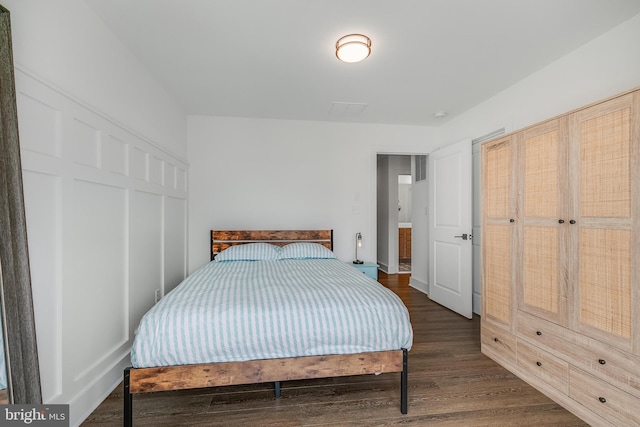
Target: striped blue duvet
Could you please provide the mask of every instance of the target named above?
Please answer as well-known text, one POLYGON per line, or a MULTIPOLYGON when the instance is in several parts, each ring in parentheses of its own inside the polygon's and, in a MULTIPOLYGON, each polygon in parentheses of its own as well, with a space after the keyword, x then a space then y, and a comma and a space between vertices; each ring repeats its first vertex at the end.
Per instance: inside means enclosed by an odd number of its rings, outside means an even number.
POLYGON ((158 303, 143 317, 135 337, 131 358, 134 367, 147 367, 330 354, 342 354, 411 348, 413 336, 408 311, 397 295, 354 268, 336 259, 212 262, 199 269, 158 303))

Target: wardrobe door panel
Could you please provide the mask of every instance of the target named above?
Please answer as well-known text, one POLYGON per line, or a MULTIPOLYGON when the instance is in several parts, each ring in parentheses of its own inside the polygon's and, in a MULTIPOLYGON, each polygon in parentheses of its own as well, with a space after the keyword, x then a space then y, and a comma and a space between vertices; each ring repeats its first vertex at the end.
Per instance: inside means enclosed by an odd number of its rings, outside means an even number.
POLYGON ((570 274, 575 283, 575 293, 574 329, 627 351, 634 351, 634 340, 640 319, 638 305, 632 302, 638 300, 638 240, 639 236, 638 209, 638 165, 639 147, 637 123, 638 94, 630 93, 579 111, 571 116, 572 168, 574 180, 575 228, 572 235, 577 251, 577 264, 570 274))
POLYGON ((580 143, 580 215, 584 217, 607 218, 629 218, 631 214, 631 192, 630 171, 631 149, 631 106, 613 102, 611 106, 613 111, 607 111, 606 105, 597 107, 595 117, 589 117, 591 114, 578 114, 579 117, 588 116, 584 119, 579 119, 580 143))
POLYGON ((510 266, 512 262, 511 257, 511 227, 502 225, 486 225, 483 230, 484 243, 486 248, 483 261, 484 273, 485 294, 483 300, 485 304, 484 315, 509 326, 512 322, 512 276, 510 266))
POLYGON ((511 194, 512 178, 513 144, 510 139, 505 139, 483 147, 484 157, 483 177, 485 198, 482 200, 486 203, 484 205, 485 217, 492 219, 508 219, 512 213, 511 194))
POLYGON ((508 137, 483 145, 482 149, 483 209, 482 240, 483 254, 482 267, 483 289, 483 315, 485 319, 512 331, 516 328, 514 323, 516 303, 513 289, 514 283, 517 279, 515 275, 515 261, 518 257, 516 228, 518 220, 514 167, 518 155, 514 145, 515 138, 508 137))
POLYGON ((562 325, 567 325, 567 277, 566 272, 567 234, 569 203, 568 191, 567 126, 566 118, 558 118, 535 126, 522 132, 520 148, 522 152, 520 169, 523 177, 522 190, 523 207, 522 228, 523 255, 520 267, 522 271, 522 286, 519 290, 518 300, 520 309, 562 325))
POLYGON ((631 350, 630 341, 632 336, 631 291, 631 234, 629 230, 594 228, 583 228, 580 232, 579 314, 581 330, 587 330, 594 329, 596 333, 609 342, 626 350, 631 350))

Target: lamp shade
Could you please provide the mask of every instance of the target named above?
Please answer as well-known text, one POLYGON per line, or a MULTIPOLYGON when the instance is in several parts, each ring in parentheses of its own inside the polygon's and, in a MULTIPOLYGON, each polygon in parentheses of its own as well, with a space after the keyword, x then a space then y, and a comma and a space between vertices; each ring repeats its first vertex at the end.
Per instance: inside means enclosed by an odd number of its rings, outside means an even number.
POLYGON ((353 63, 361 61, 367 58, 371 52, 371 40, 366 36, 359 34, 351 34, 341 37, 336 43, 336 54, 337 58, 346 63, 353 63))
POLYGON ((362 248, 362 236, 361 232, 357 232, 355 236, 355 258, 353 262, 355 264, 363 264, 363 261, 359 260, 358 255, 358 248, 362 248))

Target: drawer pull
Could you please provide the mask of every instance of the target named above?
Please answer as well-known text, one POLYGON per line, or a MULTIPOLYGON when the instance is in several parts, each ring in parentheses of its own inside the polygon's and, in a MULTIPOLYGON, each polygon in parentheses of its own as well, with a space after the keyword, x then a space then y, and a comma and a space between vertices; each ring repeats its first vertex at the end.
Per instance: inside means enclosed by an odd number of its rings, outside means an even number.
POLYGON ((599 397, 598 400, 602 403, 606 403, 606 398, 602 397, 599 397))
POLYGON ((540 367, 541 365, 542 367, 542 364, 539 360, 538 362, 537 360, 536 365, 540 367))
POLYGON ((497 343, 498 341, 499 343, 499 339, 496 337, 495 336, 493 340, 495 340, 493 341, 497 343))
POLYGON ((602 359, 600 359, 598 360, 599 364, 604 365, 606 364, 606 360, 602 359))
POLYGON ((514 223, 515 222, 515 218, 514 220, 513 218, 509 220, 511 222, 509 223, 514 223))
POLYGON ((541 336, 542 334, 542 332, 540 331, 536 331, 536 335, 541 336))
POLYGON ((559 218, 558 223, 563 224, 565 221, 566 220, 560 219, 559 218))

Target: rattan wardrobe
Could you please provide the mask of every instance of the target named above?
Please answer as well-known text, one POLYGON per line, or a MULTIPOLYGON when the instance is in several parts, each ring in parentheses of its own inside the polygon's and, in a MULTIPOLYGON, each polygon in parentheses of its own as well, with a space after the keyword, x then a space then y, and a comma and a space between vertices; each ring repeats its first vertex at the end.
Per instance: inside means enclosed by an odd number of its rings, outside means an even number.
POLYGON ((482 149, 482 268, 483 288, 482 351, 591 425, 640 426, 640 90, 636 89, 483 144, 482 149))

